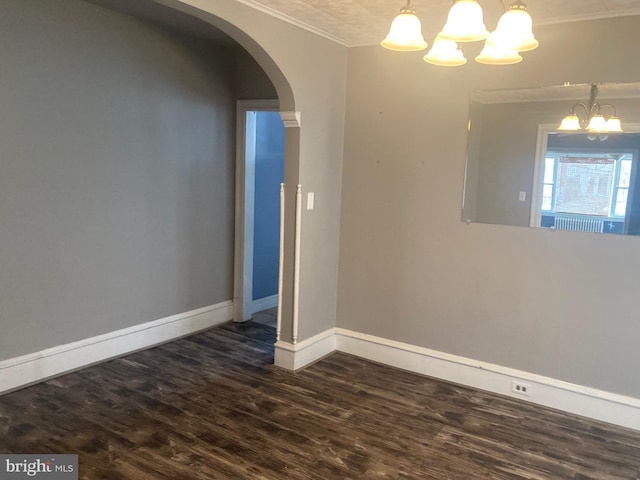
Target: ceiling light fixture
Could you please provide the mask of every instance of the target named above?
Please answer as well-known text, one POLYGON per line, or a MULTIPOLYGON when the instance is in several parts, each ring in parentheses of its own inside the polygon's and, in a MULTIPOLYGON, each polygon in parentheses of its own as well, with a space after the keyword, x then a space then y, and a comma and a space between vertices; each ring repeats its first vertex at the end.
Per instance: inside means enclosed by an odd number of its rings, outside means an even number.
POLYGON ((495 31, 490 34, 486 42, 490 45, 523 52, 530 51, 538 47, 539 43, 535 38, 532 29, 532 21, 531 17, 527 11, 526 4, 521 0, 515 0, 499 20, 495 31))
MULTIPOLYGON (((522 56, 518 53, 535 49, 539 45, 532 32, 532 21, 523 0, 514 0, 508 8, 499 0, 505 11, 499 20, 495 32, 489 33, 484 23, 482 8, 477 0, 454 0, 443 29, 437 36, 429 53, 423 57, 426 62, 442 66, 455 66, 462 65, 467 62, 458 43, 472 42, 486 40, 484 49, 476 58, 476 62, 492 65, 507 65, 522 62, 522 56)), ((421 24, 409 0, 407 4, 393 21, 388 36, 380 43, 384 47, 392 50, 405 51, 421 50, 428 47, 421 32, 421 24)))
POLYGON ((585 129, 592 133, 611 133, 622 132, 621 122, 617 116, 615 106, 608 104, 601 104, 596 101, 598 93, 598 88, 596 84, 591 84, 589 104, 577 103, 572 106, 568 114, 562 121, 558 129, 561 131, 575 131, 585 129), (606 120, 601 111, 604 106, 613 110, 613 114, 606 120), (578 107, 584 111, 584 118, 580 118, 575 111, 578 107))
POLYGON ((407 0, 407 4, 394 19, 391 25, 389 33, 385 39, 380 44, 387 49, 398 51, 419 51, 427 48, 428 44, 425 40, 421 32, 421 23, 414 10, 411 6, 411 0, 407 0))
POLYGON ((489 33, 483 21, 483 12, 481 7, 477 1, 473 0, 460 0, 455 1, 449 12, 447 22, 439 34, 442 38, 459 42, 472 42, 486 39, 489 33))
POLYGON ((476 62, 489 65, 508 65, 518 63, 522 61, 523 57, 519 54, 517 50, 494 46, 485 41, 485 45, 480 54, 476 58, 476 62))
POLYGON ((435 65, 444 66, 458 66, 466 64, 467 61, 457 42, 443 38, 442 36, 438 35, 434 41, 433 45, 429 52, 423 58, 424 61, 435 65))

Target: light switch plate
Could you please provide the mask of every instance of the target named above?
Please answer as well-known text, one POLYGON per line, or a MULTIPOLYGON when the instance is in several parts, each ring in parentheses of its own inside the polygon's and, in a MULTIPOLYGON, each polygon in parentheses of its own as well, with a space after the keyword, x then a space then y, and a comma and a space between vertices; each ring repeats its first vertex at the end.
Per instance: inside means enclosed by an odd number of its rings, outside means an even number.
POLYGON ((308 192, 307 197, 307 210, 313 210, 314 208, 315 196, 314 192, 308 192))

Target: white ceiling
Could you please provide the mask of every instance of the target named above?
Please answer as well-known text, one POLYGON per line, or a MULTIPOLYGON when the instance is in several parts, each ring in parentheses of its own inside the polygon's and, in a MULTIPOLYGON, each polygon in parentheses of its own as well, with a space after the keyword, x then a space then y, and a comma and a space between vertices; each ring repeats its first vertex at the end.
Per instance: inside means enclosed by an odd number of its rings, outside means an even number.
MULTIPOLYGON (((249 5, 348 46, 372 45, 378 43, 386 36, 392 19, 405 4, 407 0, 236 0, 242 3, 249 5)), ((527 0, 527 6, 535 25, 569 22, 579 20, 632 15, 640 15, 640 0, 527 0)), ((423 32, 429 43, 446 22, 447 12, 452 4, 452 0, 412 0, 412 5, 423 24, 423 32)), ((493 30, 503 10, 502 0, 479 0, 484 12, 485 23, 489 30, 493 30)), ((512 0, 503 0, 508 7, 512 0)))

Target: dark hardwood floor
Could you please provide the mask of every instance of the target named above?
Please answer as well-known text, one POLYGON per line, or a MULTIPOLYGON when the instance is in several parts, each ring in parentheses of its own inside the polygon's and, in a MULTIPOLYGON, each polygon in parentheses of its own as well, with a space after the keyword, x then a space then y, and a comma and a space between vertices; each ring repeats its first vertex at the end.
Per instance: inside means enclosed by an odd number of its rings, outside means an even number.
POLYGON ((382 366, 338 352, 296 374, 272 366, 274 329, 249 321, 245 324, 231 324, 58 378, 0 397, 0 453, 78 453, 82 479, 397 479, 640 479, 640 433, 382 366))

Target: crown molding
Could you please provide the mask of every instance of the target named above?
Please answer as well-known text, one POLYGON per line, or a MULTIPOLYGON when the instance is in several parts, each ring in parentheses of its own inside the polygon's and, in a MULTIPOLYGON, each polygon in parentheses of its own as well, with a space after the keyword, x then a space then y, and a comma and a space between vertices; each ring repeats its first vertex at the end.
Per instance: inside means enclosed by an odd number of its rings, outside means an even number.
POLYGON ((630 9, 606 12, 581 14, 540 21, 534 21, 534 27, 539 26, 562 24, 584 21, 606 19, 611 18, 631 16, 640 15, 640 8, 632 8, 630 9))
POLYGON ((351 46, 344 39, 301 21, 258 2, 254 0, 236 0, 237 2, 245 5, 295 26, 301 28, 314 34, 334 42, 346 47, 351 46))

